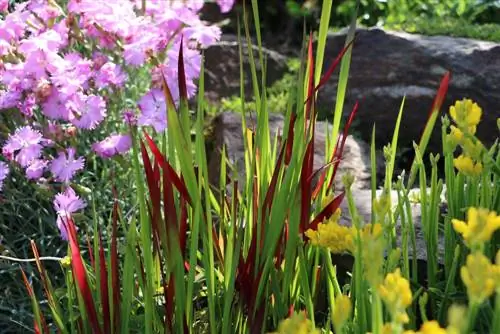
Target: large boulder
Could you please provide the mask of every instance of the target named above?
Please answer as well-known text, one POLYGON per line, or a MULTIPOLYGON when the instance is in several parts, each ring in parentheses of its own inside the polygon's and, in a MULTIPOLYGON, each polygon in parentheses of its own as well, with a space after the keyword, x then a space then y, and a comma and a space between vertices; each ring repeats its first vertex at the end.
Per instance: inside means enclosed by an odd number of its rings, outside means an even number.
MULTIPOLYGON (((221 98, 233 96, 240 96, 240 55, 238 39, 234 36, 229 35, 225 35, 221 41, 205 50, 204 54, 205 78, 205 96, 207 100, 216 104, 220 102, 221 98)), ((270 49, 262 48, 263 55, 266 60, 266 83, 268 87, 278 80, 281 79, 288 70, 287 62, 287 58, 279 53, 270 49)), ((250 100, 253 95, 252 78, 248 48, 248 44, 242 41, 242 46, 244 73, 244 90, 246 100, 250 100)), ((256 63, 256 69, 258 72, 259 81, 262 71, 262 67, 260 63, 258 54, 259 50, 257 46, 251 45, 256 63)))
MULTIPOLYGON (((413 140, 418 141, 423 130, 441 79, 446 71, 451 71, 451 80, 447 96, 442 109, 443 114, 448 112, 450 106, 458 99, 471 98, 483 108, 483 120, 478 129, 478 136, 489 145, 499 136, 496 119, 500 117, 500 44, 469 39, 438 36, 427 36, 382 30, 377 28, 357 30, 353 49, 345 111, 346 115, 357 100, 360 102, 357 118, 358 128, 365 140, 369 140, 373 124, 376 123, 376 134, 377 146, 384 145, 390 142, 402 98, 406 95, 405 105, 400 134, 400 143, 402 147, 410 147, 413 140)), ((344 45, 346 36, 344 31, 327 35, 325 69, 329 64, 329 60, 337 56, 344 45)), ((330 107, 334 105, 338 70, 320 93, 318 100, 320 107, 330 107)), ((438 122, 429 145, 429 150, 436 152, 442 150, 440 120, 438 122)))
MULTIPOLYGON (((211 134, 209 138, 210 146, 207 153, 208 160, 209 178, 211 183, 215 185, 219 185, 221 154, 222 147, 225 146, 228 159, 235 167, 240 178, 239 185, 243 184, 245 172, 244 155, 245 151, 242 133, 242 117, 240 113, 228 112, 223 112, 214 117, 209 127, 211 134)), ((335 185, 336 189, 343 188, 341 177, 348 172, 355 176, 354 188, 369 188, 371 175, 370 156, 370 148, 366 143, 349 135, 346 140, 342 161, 339 165, 339 169, 336 176, 335 185)), ((315 136, 315 146, 313 170, 316 171, 325 165, 325 152, 326 130, 332 131, 332 125, 326 122, 317 122, 315 136)), ((282 134, 284 126, 284 116, 277 113, 270 113, 269 118, 269 127, 272 142, 278 133, 282 134)), ((256 125, 256 118, 252 115, 248 115, 246 119, 247 128, 254 129, 256 125)), ((381 159, 377 164, 378 168, 383 169, 383 164, 381 159)), ((382 170, 377 171, 380 178, 382 170)))

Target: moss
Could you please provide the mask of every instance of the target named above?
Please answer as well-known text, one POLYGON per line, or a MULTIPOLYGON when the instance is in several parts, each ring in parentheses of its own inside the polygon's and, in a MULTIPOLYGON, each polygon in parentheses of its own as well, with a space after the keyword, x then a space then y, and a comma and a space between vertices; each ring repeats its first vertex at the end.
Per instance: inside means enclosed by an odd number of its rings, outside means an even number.
POLYGON ((405 24, 387 26, 387 28, 402 30, 411 33, 418 33, 428 35, 442 35, 454 37, 462 37, 489 41, 496 42, 500 42, 500 24, 488 23, 490 24, 472 24, 462 20, 456 19, 457 20, 419 19, 403 23, 405 24))

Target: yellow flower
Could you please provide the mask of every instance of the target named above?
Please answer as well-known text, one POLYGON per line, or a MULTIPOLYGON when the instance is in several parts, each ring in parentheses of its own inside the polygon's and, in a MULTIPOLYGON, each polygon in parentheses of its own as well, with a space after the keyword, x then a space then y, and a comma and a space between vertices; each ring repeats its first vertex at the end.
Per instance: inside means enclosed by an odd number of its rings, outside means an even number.
POLYGON ((383 284, 380 285, 378 291, 382 300, 384 301, 392 317, 393 322, 398 323, 409 323, 409 318, 405 310, 412 302, 412 293, 409 282, 404 278, 401 275, 400 269, 398 267, 395 272, 387 274, 383 284))
POLYGON ((453 304, 448 310, 448 322, 449 324, 446 331, 450 334, 459 334, 463 332, 467 325, 467 308, 464 306, 453 304))
POLYGON ((66 256, 60 260, 60 262, 61 266, 65 268, 69 268, 71 265, 71 258, 70 256, 66 256))
MULTIPOLYGON (((366 278, 372 287, 377 287, 383 279, 381 271, 384 263, 384 255, 385 241, 383 237, 383 231, 382 226, 379 222, 374 224, 366 224, 359 232, 362 260, 366 278)), ((353 238, 355 241, 358 237, 358 230, 353 226, 352 231, 353 238)))
POLYGON ((454 140, 457 144, 461 142, 463 140, 464 136, 463 132, 460 129, 453 125, 451 125, 450 128, 450 134, 454 140))
POLYGON ((402 325, 398 324, 389 323, 385 323, 383 326, 382 330, 382 334, 391 334, 395 333, 410 334, 416 334, 416 332, 412 330, 403 330, 402 325))
POLYGON ((452 220, 453 227, 458 233, 462 234, 466 244, 471 248, 481 245, 490 240, 495 231, 500 228, 500 216, 496 215, 496 212, 481 208, 476 208, 472 207, 468 209, 467 216, 467 222, 455 219, 452 220))
POLYGON ((424 334, 446 334, 447 330, 443 328, 442 329, 437 321, 426 321, 421 327, 419 333, 424 334))
POLYGON ((467 256, 466 265, 461 268, 461 277, 463 282, 466 287, 470 302, 473 304, 480 304, 492 295, 496 287, 499 282, 495 282, 495 276, 496 266, 491 264, 490 260, 480 252, 476 250, 476 252, 467 256))
POLYGON ((456 101, 455 105, 450 107, 450 114, 452 118, 460 128, 467 131, 471 134, 475 134, 477 126, 481 119, 482 111, 478 104, 469 99, 464 99, 460 101, 456 101))
POLYGON ((465 175, 470 176, 477 176, 481 174, 482 172, 483 167, 481 162, 478 162, 474 163, 474 161, 468 156, 462 154, 458 157, 453 160, 454 165, 458 170, 460 172, 465 175))
POLYGON ((320 334, 320 331, 317 329, 315 329, 311 321, 307 319, 304 312, 296 313, 290 317, 280 322, 277 332, 271 334, 320 334))
POLYGON ((341 328, 350 317, 352 309, 352 305, 351 301, 348 296, 342 295, 336 298, 334 307, 333 316, 333 323, 336 330, 340 332, 341 328))
POLYGON ((333 253, 341 253, 353 250, 353 241, 351 228, 339 225, 338 222, 341 212, 339 208, 326 223, 319 223, 316 231, 309 229, 304 233, 310 240, 311 244, 328 248, 333 253))

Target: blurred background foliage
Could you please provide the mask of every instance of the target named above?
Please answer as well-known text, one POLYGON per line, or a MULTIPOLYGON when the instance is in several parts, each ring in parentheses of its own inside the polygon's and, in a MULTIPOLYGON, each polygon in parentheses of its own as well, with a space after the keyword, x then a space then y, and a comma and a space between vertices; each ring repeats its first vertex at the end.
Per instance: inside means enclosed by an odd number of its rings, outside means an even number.
MULTIPOLYGON (((420 33, 428 35, 443 35, 473 38, 500 42, 500 0, 361 0, 359 9, 358 24, 367 27, 377 26, 389 29, 402 30, 413 33, 420 33)), ((258 0, 263 33, 268 39, 272 38, 280 42, 296 43, 302 41, 304 21, 308 27, 307 30, 314 30, 319 22, 322 0, 258 0)), ((331 15, 332 29, 334 30, 347 26, 356 6, 356 0, 336 0, 334 4, 331 15)), ((237 24, 234 22, 228 25, 227 30, 233 30, 237 24)), ((242 12, 242 0, 236 10, 242 12)), ((245 0, 248 9, 252 0, 245 0)))

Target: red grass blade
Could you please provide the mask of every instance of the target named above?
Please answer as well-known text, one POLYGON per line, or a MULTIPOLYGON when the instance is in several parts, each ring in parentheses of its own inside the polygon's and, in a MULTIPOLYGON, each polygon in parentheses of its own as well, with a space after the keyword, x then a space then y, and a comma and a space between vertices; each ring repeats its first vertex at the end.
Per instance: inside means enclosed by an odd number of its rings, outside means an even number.
POLYGON ((111 326, 110 309, 109 302, 108 279, 108 274, 107 270, 106 261, 102 239, 101 231, 99 231, 99 260, 100 288, 102 303, 103 315, 104 333, 107 334, 111 333, 111 326))
POLYGON ((314 140, 312 139, 308 144, 303 161, 300 179, 301 193, 301 214, 299 226, 299 232, 303 233, 306 229, 309 219, 311 204, 311 181, 310 176, 312 173, 313 164, 314 140))
MULTIPOLYGON (((271 182, 270 184, 264 200, 262 212, 262 222, 263 222, 267 214, 267 210, 271 208, 272 202, 276 187, 280 170, 281 170, 281 166, 283 161, 283 156, 285 152, 286 145, 283 145, 280 152, 272 177, 271 182)), ((265 224, 261 224, 262 228, 265 224)))
POLYGON ((295 122, 297 117, 296 113, 292 113, 288 130, 288 135, 286 141, 286 150, 285 161, 285 165, 289 165, 291 159, 293 146, 294 138, 294 130, 295 122))
POLYGON ((327 189, 331 189, 335 178, 338 167, 341 161, 345 144, 349 129, 358 109, 358 103, 356 102, 345 126, 344 126, 342 138, 337 138, 337 142, 329 162, 324 166, 315 172, 321 172, 320 178, 317 183, 315 189, 312 194, 312 198, 314 199, 318 196, 326 178, 326 168, 333 165, 334 169, 327 189))
POLYGON ((158 219, 160 218, 161 197, 160 190, 160 184, 159 179, 154 171, 148 154, 146 148, 144 144, 141 139, 140 143, 141 153, 148 186, 149 190, 152 207, 152 221, 153 229, 157 232, 158 219))
POLYGON ((440 84, 437 94, 433 103, 432 108, 430 113, 437 112, 439 112, 447 92, 449 85, 451 74, 448 70, 443 77, 440 84))
POLYGON ((163 92, 166 99, 167 105, 167 109, 170 108, 170 107, 175 108, 175 106, 173 98, 164 75, 162 71, 162 82, 163 92))
POLYGON ((40 260, 40 256, 36 244, 32 239, 31 241, 31 246, 36 262, 37 268, 39 272, 41 281, 44 289, 45 294, 50 304, 55 305, 55 302, 51 293, 50 292, 49 284, 45 269, 44 268, 40 260))
POLYGON ((88 232, 86 234, 86 239, 88 250, 90 261, 91 265, 95 272, 97 272, 96 263, 94 258, 94 254, 93 249, 91 245, 90 238, 88 232))
POLYGON ((160 165, 171 181, 177 189, 190 205, 192 205, 192 201, 190 197, 187 189, 183 181, 177 175, 175 171, 161 153, 156 145, 149 135, 144 131, 145 136, 149 147, 157 160, 159 161, 160 165))
POLYGON ((178 75, 179 95, 180 99, 186 102, 188 98, 187 93, 186 78, 184 66, 183 55, 183 38, 181 38, 180 48, 179 52, 178 63, 178 75))
POLYGON ((71 258, 71 263, 74 277, 83 299, 93 333, 101 334, 102 332, 99 323, 92 294, 87 280, 86 271, 81 255, 80 249, 77 240, 76 228, 72 219, 68 219, 65 224, 68 231, 69 242, 72 255, 71 258))
POLYGON ((317 230, 317 228, 318 224, 331 217, 331 216, 337 209, 340 205, 345 195, 345 194, 344 190, 343 192, 334 198, 316 217, 313 221, 309 224, 308 229, 317 230))
MULTIPOLYGON (((334 160, 334 168, 330 182, 327 189, 331 189, 335 178, 338 167, 342 159, 345 143, 348 135, 348 131, 355 116, 357 112, 358 108, 358 102, 356 102, 345 126, 344 127, 341 144, 340 143, 340 148, 336 147, 333 155, 331 159, 332 163, 334 160)), ((337 145, 339 142, 337 140, 337 145)))
MULTIPOLYGON (((28 294, 31 299, 35 298, 35 295, 33 290, 29 282, 23 269, 21 268, 20 267, 24 284, 28 292, 28 294)), ((39 313, 34 315, 40 317, 41 326, 43 327, 43 333, 50 333, 46 324, 45 318, 41 312, 37 312, 39 313)), ((34 323, 34 329, 35 333, 42 333, 37 323, 36 317, 35 316, 34 323)), ((33 300, 33 303, 37 301, 33 300)))
POLYGON ((309 70, 308 85, 308 93, 306 103, 306 109, 305 122, 311 118, 311 110, 313 106, 314 102, 314 65, 313 48, 313 44, 312 31, 309 36, 308 55, 309 70))
MULTIPOLYGON (((440 83, 439 89, 433 102, 433 104, 428 116, 428 119, 426 123, 426 128, 428 123, 433 115, 439 113, 440 110, 443 103, 448 90, 451 73, 448 70, 444 75, 440 83)), ((425 133, 425 129, 424 127, 424 131, 421 136, 419 143, 420 144, 422 143, 423 137, 425 133)))
MULTIPOLYGON (((330 66, 327 71, 320 80, 320 81, 316 87, 315 86, 314 93, 315 93, 329 80, 338 65, 347 51, 352 45, 354 42, 355 37, 354 39, 345 46, 334 60, 332 64, 330 66)), ((308 103, 308 101, 311 96, 310 94, 308 98, 304 103, 308 103)))
POLYGON ((118 204, 117 195, 115 189, 115 197, 113 209, 112 231, 111 246, 111 269, 113 297, 113 333, 120 333, 120 303, 121 305, 120 296, 120 287, 118 261, 118 251, 117 242, 118 236, 117 232, 118 214, 118 204))

